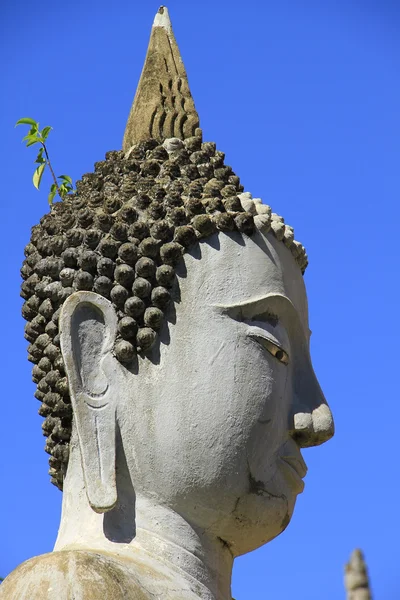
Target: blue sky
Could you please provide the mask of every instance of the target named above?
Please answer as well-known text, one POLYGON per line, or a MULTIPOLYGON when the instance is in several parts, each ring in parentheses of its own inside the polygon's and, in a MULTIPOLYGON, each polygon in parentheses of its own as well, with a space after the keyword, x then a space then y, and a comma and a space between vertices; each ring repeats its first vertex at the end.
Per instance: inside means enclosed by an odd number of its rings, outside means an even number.
MULTIPOLYGON (((296 236, 307 248, 311 262, 306 274, 312 331, 312 353, 316 371, 335 415, 337 434, 328 444, 304 452, 310 470, 289 529, 267 546, 236 561, 232 592, 237 600, 263 599, 336 600, 343 598, 343 565, 354 546, 365 550, 376 599, 389 600, 400 597, 397 555, 399 528, 399 450, 398 343, 400 136, 400 5, 393 0, 308 0, 191 2, 171 0, 168 5, 206 140, 216 141, 247 190, 260 197, 295 227, 296 236)), ((19 269, 31 228, 47 210, 46 192, 38 193, 30 183, 35 151, 20 144, 23 131, 12 126, 19 117, 29 116, 54 127, 48 142, 56 169, 78 178, 109 150, 120 148, 125 124, 142 66, 157 1, 40 2, 14 1, 0 7, 0 46, 2 58, 1 128, 2 262, 2 412, 0 443, 0 532, 0 575, 6 575, 26 558, 50 551, 56 537, 62 494, 49 483, 38 401, 34 398, 20 312, 19 269)))

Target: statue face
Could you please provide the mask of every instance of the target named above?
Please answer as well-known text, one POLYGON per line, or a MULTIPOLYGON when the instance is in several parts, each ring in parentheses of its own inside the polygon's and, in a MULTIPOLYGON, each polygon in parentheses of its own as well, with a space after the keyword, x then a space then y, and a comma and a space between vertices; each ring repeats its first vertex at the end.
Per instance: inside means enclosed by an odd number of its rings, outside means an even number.
POLYGON ((281 533, 290 521, 297 495, 303 491, 306 468, 299 447, 321 444, 333 435, 332 417, 312 369, 309 353, 309 332, 305 289, 302 276, 289 250, 269 234, 258 233, 244 240, 239 234, 214 236, 185 256, 185 263, 178 271, 182 301, 176 303, 168 325, 160 335, 163 342, 151 361, 141 360, 138 374, 130 373, 119 383, 117 415, 127 461, 136 493, 149 496, 179 512, 197 527, 207 530, 228 542, 235 556, 256 548, 281 533))

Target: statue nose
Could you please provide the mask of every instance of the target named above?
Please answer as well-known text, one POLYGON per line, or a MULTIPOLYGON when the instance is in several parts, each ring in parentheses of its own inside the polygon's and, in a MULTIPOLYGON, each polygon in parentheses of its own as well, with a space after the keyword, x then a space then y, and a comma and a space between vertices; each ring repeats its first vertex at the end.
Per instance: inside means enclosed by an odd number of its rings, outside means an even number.
POLYGON ((297 442, 300 447, 309 447, 319 445, 329 440, 334 435, 334 425, 333 416, 313 371, 310 379, 307 383, 303 378, 301 389, 297 391, 290 419, 289 429, 291 437, 297 442))

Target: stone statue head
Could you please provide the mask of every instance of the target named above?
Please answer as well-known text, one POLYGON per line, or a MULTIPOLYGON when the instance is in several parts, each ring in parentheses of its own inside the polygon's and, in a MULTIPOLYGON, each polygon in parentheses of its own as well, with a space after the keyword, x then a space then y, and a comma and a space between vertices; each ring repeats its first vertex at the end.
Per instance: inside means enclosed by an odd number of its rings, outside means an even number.
POLYGON ((333 435, 332 416, 316 379, 310 358, 307 302, 303 276, 307 263, 305 249, 294 238, 293 229, 260 200, 244 192, 239 180, 212 142, 203 142, 185 73, 165 10, 160 9, 153 30, 148 54, 125 135, 123 152, 111 152, 77 183, 77 192, 58 204, 33 228, 22 271, 23 316, 27 319, 25 334, 42 416, 52 482, 61 489, 68 485, 70 445, 79 457, 88 504, 97 513, 111 512, 118 502, 119 451, 123 453, 135 494, 170 508, 191 523, 228 544, 234 556, 250 551, 278 535, 290 521, 297 495, 303 490, 306 468, 300 448, 321 444, 333 435))

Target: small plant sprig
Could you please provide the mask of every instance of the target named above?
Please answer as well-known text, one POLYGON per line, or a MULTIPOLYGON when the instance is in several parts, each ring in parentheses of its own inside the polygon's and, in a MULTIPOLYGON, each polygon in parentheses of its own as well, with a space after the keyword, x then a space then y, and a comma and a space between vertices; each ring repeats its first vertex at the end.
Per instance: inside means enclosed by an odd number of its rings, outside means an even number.
POLYGON ((57 193, 62 200, 70 193, 74 192, 72 178, 64 174, 56 177, 50 160, 46 142, 47 138, 53 127, 47 126, 40 131, 38 122, 30 118, 23 118, 18 120, 15 126, 22 125, 26 125, 30 126, 29 132, 23 139, 26 143, 26 148, 38 143, 42 145, 34 163, 39 165, 35 169, 33 176, 33 184, 38 191, 46 165, 48 165, 53 180, 48 197, 48 201, 51 207, 57 193))

